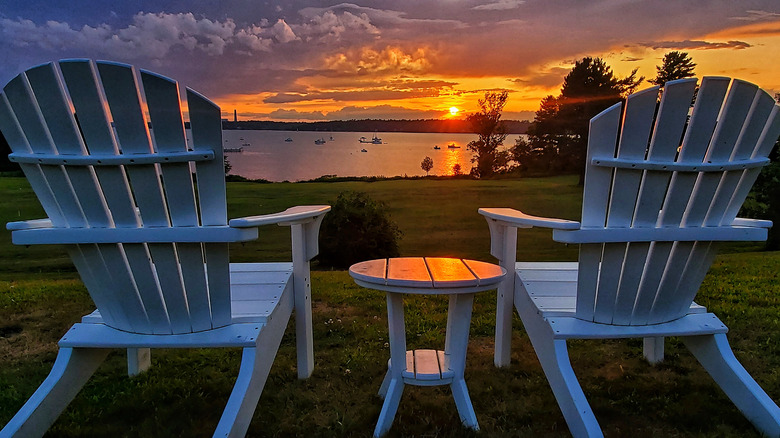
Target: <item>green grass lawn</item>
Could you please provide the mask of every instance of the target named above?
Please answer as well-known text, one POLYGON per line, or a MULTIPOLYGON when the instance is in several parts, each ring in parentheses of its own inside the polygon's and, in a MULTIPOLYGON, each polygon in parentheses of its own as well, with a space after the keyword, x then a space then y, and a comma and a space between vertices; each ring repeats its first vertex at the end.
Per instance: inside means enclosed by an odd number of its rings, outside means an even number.
MULTIPOLYGON (((386 312, 383 293, 357 287, 346 272, 321 270, 313 272, 315 373, 308 381, 296 379, 294 325, 289 326, 247 436, 266 437, 307 436, 371 436, 382 402, 376 395, 389 359, 386 312)), ((386 203, 404 234, 400 247, 403 255, 449 255, 490 261, 488 228, 476 208, 502 206, 518 208, 532 214, 578 219, 581 192, 574 177, 494 181, 438 180, 278 184, 229 183, 228 190, 230 217, 274 212, 297 204, 328 203, 342 190, 361 190, 386 203)), ((678 340, 668 340, 665 362, 652 367, 641 359, 641 340, 571 342, 570 353, 575 371, 607 436, 759 436, 678 340)), ((122 351, 112 354, 49 431, 49 436, 210 436, 219 419, 237 373, 240 350, 154 351, 152 370, 133 379, 126 377, 122 351)), ((466 378, 482 432, 478 434, 462 428, 448 387, 406 387, 390 436, 503 436, 510 437, 567 436, 569 432, 519 320, 515 318, 511 367, 497 370, 492 364, 495 292, 480 293, 475 303, 467 365, 466 378)), ((56 354, 56 341, 93 306, 63 250, 56 247, 14 247, 6 230, 0 234, 0 425, 5 424, 48 374, 56 354)), ((715 313, 730 327, 729 338, 738 358, 774 401, 780 400, 780 252, 755 252, 756 245, 731 246, 717 259, 696 300, 715 313)), ((407 336, 409 348, 443 347, 447 301, 436 297, 413 297, 407 301, 407 336)), ((289 235, 286 227, 263 227, 261 241, 232 246, 232 261, 289 260, 289 235)), ((24 179, 0 178, 0 222, 44 216, 24 179)), ((576 249, 552 242, 548 230, 520 230, 518 260, 576 260, 576 249)))

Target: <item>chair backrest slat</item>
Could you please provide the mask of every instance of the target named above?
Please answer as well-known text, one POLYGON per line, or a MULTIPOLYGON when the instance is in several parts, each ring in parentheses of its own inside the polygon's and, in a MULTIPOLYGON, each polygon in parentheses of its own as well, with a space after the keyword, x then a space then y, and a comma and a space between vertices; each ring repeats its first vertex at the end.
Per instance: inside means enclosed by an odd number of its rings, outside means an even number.
MULTIPOLYGON (((598 188, 599 190, 585 191, 583 195, 583 209, 581 223, 583 228, 603 228, 605 224, 612 178, 612 173, 609 168, 599 169, 594 166, 589 169, 585 176, 585 185, 598 188)), ((595 302, 598 284, 598 275, 603 246, 602 244, 585 244, 580 247, 579 262, 581 267, 578 273, 578 292, 583 294, 577 301, 577 314, 586 319, 592 319, 595 312, 595 302)), ((591 161, 595 156, 614 156, 617 136, 619 132, 622 104, 616 104, 592 119, 590 123, 589 134, 589 147, 586 160, 591 161)))
MULTIPOLYGON (((179 91, 177 83, 166 78, 146 72, 140 72, 148 105, 155 145, 159 153, 174 152, 183 152, 187 150, 182 114, 179 98, 179 91)), ((189 163, 162 163, 160 166, 166 192, 172 225, 177 226, 198 226, 198 219, 193 185, 189 163)))
MULTIPOLYGON (((201 224, 205 226, 227 225, 226 203, 224 201, 225 188, 220 109, 207 99, 192 90, 187 89, 187 99, 191 129, 193 151, 210 150, 215 152, 215 159, 211 161, 197 162, 195 166, 198 178, 197 190, 199 203, 201 224)), ((231 321, 232 315, 229 285, 228 245, 219 243, 203 244, 206 260, 211 317, 212 324, 216 327, 227 324, 231 321)))
MULTIPOLYGON (((142 70, 141 76, 150 116, 154 142, 159 153, 182 152, 187 151, 187 145, 177 83, 167 78, 142 70)), ((181 318, 187 317, 192 325, 192 330, 199 331, 211 328, 210 308, 202 248, 200 244, 176 244, 175 248, 179 258, 178 271, 174 276, 181 276, 181 285, 172 284, 174 294, 187 290, 189 294, 184 311, 185 303, 181 303, 181 318)), ((173 226, 198 226, 199 222, 192 177, 189 163, 160 163, 160 167, 171 220, 173 226)))
MULTIPOLYGON (((717 166, 766 157, 780 133, 780 114, 774 99, 753 84, 725 78, 705 78, 697 93, 695 78, 668 82, 660 92, 661 99, 655 114, 657 87, 628 97, 619 133, 615 131, 612 141, 607 137, 606 120, 616 117, 613 107, 591 120, 581 228, 680 228, 727 225, 733 221, 760 169, 717 166), (595 158, 619 158, 624 162, 634 160, 641 166, 644 159, 655 163, 708 164, 707 168, 697 169, 654 166, 646 170, 638 170, 622 165, 611 168, 590 163, 595 158)), ((581 245, 576 317, 602 323, 625 325, 642 325, 669 321, 685 314, 716 254, 719 242, 685 241, 655 241, 655 242, 587 244, 581 245)))
MULTIPOLYGON (((621 274, 610 277, 600 276, 597 294, 599 297, 595 320, 620 324, 621 315, 629 314, 634 304, 636 292, 641 274, 642 265, 630 262, 645 256, 649 245, 645 243, 631 243, 604 244, 603 265, 614 267, 621 274), (611 299, 604 299, 608 295, 612 295, 611 299)), ((626 107, 621 130, 625 134, 620 137, 617 153, 617 158, 641 160, 645 158, 652 130, 652 124, 658 97, 658 87, 653 87, 630 96, 626 101, 626 107)), ((633 222, 636 203, 644 172, 640 170, 630 169, 620 169, 615 171, 607 220, 607 227, 630 227, 633 222)))
MULTIPOLYGON (((21 163, 20 166, 25 175, 35 192, 45 212, 52 223, 61 225, 65 224, 65 220, 64 215, 56 201, 53 193, 47 182, 39 165, 33 164, 21 163)), ((31 149, 24 135, 5 93, 0 96, 0 127, 6 140, 11 147, 12 151, 18 151, 26 153, 30 153, 31 149)))

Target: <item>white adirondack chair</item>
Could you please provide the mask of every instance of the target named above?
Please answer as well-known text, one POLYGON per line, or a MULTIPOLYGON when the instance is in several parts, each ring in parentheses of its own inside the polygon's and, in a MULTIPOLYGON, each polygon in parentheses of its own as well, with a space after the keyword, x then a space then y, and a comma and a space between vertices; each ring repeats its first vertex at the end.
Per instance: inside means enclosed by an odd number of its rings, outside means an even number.
POLYGON ((20 164, 49 218, 8 224, 15 244, 64 244, 98 309, 73 326, 59 342, 59 353, 51 373, 23 407, 3 429, 0 436, 42 436, 107 355, 110 348, 127 348, 131 375, 149 367, 149 348, 241 347, 243 351, 239 375, 214 436, 242 436, 246 433, 293 308, 296 312, 299 377, 308 377, 313 370, 310 295, 309 260, 316 255, 319 225, 329 206, 292 207, 283 213, 227 220, 220 108, 191 89, 186 91, 192 141, 187 145, 178 84, 168 78, 117 63, 67 60, 31 68, 8 83, 0 96, 0 128, 12 148, 11 160, 20 164), (256 263, 228 264, 228 243, 257 239, 259 224, 291 225, 293 263, 256 263))
POLYGON ((578 383, 568 358, 566 339, 645 338, 645 354, 651 362, 661 360, 664 336, 679 336, 720 387, 759 431, 771 436, 780 436, 780 409, 736 360, 726 340, 727 327, 714 315, 692 301, 716 253, 719 241, 764 241, 770 221, 740 219, 735 217, 780 133, 780 108, 770 95, 750 83, 711 76, 703 79, 691 113, 696 79, 668 82, 660 93, 658 86, 632 95, 624 102, 608 109, 591 119, 581 222, 541 218, 506 208, 480 208, 491 228, 492 253, 506 269, 517 271, 499 290, 495 364, 508 365, 513 300, 572 434, 576 436, 601 436, 601 429, 578 383), (553 228, 553 240, 581 245, 578 263, 515 263, 517 228, 536 227, 553 228))

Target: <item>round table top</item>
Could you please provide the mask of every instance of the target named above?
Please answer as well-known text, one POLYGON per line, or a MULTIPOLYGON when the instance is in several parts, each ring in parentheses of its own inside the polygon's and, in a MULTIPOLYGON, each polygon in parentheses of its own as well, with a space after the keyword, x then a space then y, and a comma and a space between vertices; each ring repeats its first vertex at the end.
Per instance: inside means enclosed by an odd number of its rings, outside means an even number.
POLYGON ((400 258, 379 259, 361 262, 351 266, 348 273, 362 286, 379 290, 394 292, 428 294, 441 294, 477 292, 496 288, 506 275, 506 270, 498 265, 485 262, 464 259, 435 257, 404 257, 400 258))

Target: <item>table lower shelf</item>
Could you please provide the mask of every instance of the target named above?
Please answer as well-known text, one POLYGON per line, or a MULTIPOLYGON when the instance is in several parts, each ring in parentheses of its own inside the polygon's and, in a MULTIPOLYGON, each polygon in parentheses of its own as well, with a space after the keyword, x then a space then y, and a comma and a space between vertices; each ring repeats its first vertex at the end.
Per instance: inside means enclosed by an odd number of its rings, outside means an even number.
MULTIPOLYGON (((406 368, 402 373, 403 383, 420 386, 432 386, 450 384, 456 374, 449 367, 444 351, 438 350, 422 349, 424 350, 412 350, 406 351, 406 368)), ((387 366, 390 367, 390 361, 387 366)))

